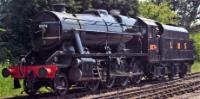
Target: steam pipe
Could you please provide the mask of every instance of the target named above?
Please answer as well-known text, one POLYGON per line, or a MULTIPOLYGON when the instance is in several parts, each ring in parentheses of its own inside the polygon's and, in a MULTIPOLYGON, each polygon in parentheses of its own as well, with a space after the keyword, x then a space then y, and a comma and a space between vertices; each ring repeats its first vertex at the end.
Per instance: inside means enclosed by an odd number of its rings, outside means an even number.
MULTIPOLYGON (((78 31, 74 31, 75 37, 75 42, 78 50, 80 54, 85 54, 85 53, 81 40, 80 35, 78 31)), ((91 58, 81 58, 81 61, 84 63, 93 64, 97 62, 93 59, 91 58)))
POLYGON ((75 31, 74 35, 75 33, 75 42, 77 46, 78 50, 80 54, 84 54, 84 50, 80 37, 79 32, 75 31))

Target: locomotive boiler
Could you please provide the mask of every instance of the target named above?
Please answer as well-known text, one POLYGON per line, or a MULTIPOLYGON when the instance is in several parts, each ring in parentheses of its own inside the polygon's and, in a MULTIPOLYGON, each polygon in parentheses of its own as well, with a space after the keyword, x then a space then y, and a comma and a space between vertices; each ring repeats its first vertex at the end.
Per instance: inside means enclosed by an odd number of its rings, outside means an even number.
POLYGON ((3 69, 2 74, 5 78, 11 75, 14 79, 14 87, 16 88, 20 87, 19 81, 20 79, 24 80, 24 89, 26 93, 32 95, 36 93, 38 89, 44 86, 50 86, 58 95, 65 95, 72 85, 79 86, 84 86, 93 91, 97 90, 100 85, 107 88, 111 88, 116 85, 124 87, 131 83, 139 84, 142 78, 151 79, 157 79, 164 78, 166 74, 171 79, 178 74, 180 77, 184 77, 190 70, 190 67, 194 60, 193 47, 192 42, 189 38, 188 32, 185 28, 169 25, 162 24, 153 20, 137 17, 133 18, 121 15, 118 11, 112 10, 109 14, 106 10, 100 9, 89 10, 85 11, 81 14, 74 14, 66 13, 65 5, 60 5, 56 4, 54 7, 54 11, 45 11, 40 13, 33 17, 30 23, 31 27, 29 30, 33 47, 32 50, 21 58, 19 63, 17 66, 13 66, 3 69))

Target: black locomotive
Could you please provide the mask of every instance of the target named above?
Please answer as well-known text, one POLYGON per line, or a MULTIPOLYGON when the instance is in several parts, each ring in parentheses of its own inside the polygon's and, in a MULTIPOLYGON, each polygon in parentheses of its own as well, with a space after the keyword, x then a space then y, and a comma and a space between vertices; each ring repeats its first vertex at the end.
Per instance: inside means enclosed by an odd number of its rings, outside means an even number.
POLYGON ((33 49, 28 54, 21 58, 19 66, 11 66, 3 70, 2 75, 7 78, 10 74, 14 79, 14 84, 15 88, 19 88, 19 79, 24 79, 24 90, 30 95, 35 94, 40 87, 45 86, 49 86, 55 90, 55 92, 61 95, 66 94, 71 85, 81 86, 85 86, 91 90, 94 91, 98 89, 100 85, 110 89, 115 85, 125 86, 130 83, 139 84, 142 78, 149 79, 157 79, 164 78, 167 74, 170 80, 176 75, 183 77, 190 71, 194 58, 193 43, 189 38, 189 33, 185 28, 176 26, 162 24, 153 20, 137 17, 133 18, 121 15, 118 11, 113 10, 109 13, 105 10, 100 9, 94 10, 88 10, 81 14, 74 14, 66 13, 64 5, 54 5, 54 11, 47 11, 39 13, 32 19, 30 31, 31 33, 31 40, 33 45, 33 49))

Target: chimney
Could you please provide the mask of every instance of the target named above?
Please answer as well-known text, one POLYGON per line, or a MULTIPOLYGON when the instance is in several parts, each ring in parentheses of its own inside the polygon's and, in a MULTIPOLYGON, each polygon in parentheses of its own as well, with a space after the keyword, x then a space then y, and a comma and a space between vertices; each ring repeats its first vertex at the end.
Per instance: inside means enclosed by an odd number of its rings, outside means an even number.
POLYGON ((66 4, 62 3, 58 3, 60 4, 54 4, 52 5, 53 9, 53 11, 60 12, 66 12, 66 4))

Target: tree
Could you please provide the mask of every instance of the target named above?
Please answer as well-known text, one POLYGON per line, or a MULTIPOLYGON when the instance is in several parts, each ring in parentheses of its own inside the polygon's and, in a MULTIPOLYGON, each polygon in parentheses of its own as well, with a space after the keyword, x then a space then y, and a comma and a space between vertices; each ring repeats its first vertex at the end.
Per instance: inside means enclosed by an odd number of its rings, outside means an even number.
POLYGON ((191 24, 196 21, 196 20, 198 13, 198 8, 200 4, 200 1, 198 0, 187 0, 183 1, 185 0, 181 0, 177 2, 176 1, 174 5, 174 9, 177 11, 180 16, 180 24, 188 28, 190 28, 191 24))
POLYGON ((6 30, 2 28, 0 28, 0 33, 7 31, 6 30))
POLYGON ((176 11, 178 15, 180 20, 179 23, 181 25, 189 29, 190 27, 191 29, 191 24, 196 22, 196 19, 200 19, 199 17, 197 17, 200 12, 198 11, 200 3, 200 0, 152 0, 155 4, 159 4, 165 2, 169 2, 171 6, 169 7, 174 11, 176 11))
POLYGON ((176 12, 172 11, 170 8, 170 4, 166 2, 162 3, 158 5, 153 3, 150 1, 146 1, 144 2, 140 2, 139 5, 139 12, 140 16, 156 20, 156 21, 167 24, 176 24, 178 20, 177 19, 178 16, 177 16, 176 12))
POLYGON ((14 62, 16 61, 21 54, 25 54, 31 47, 27 24, 26 25, 26 20, 27 20, 33 16, 40 11, 42 11, 48 9, 50 9, 46 0, 6 0, 2 0, 0 1, 1 3, 0 4, 2 4, 0 12, 0 15, 2 15, 1 19, 0 17, 0 22, 2 26, 8 30, 0 34, 0 43, 1 41, 0 48, 0 55, 1 53, 0 61, 4 61, 5 59, 9 59, 14 62))
POLYGON ((92 7, 96 9, 105 9, 109 11, 113 9, 115 9, 120 10, 121 14, 131 16, 136 16, 138 12, 137 7, 138 9, 138 1, 136 0, 92 0, 92 7))
POLYGON ((200 33, 194 33, 196 34, 191 34, 191 38, 192 38, 194 42, 195 50, 196 59, 199 61, 200 61, 200 33))

